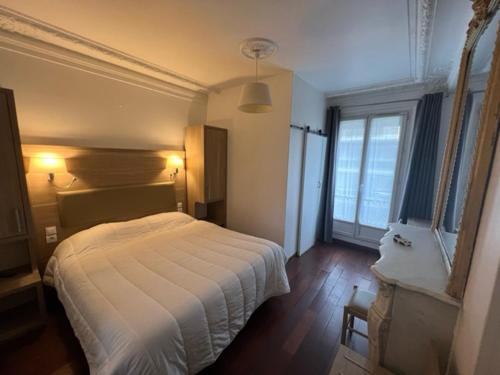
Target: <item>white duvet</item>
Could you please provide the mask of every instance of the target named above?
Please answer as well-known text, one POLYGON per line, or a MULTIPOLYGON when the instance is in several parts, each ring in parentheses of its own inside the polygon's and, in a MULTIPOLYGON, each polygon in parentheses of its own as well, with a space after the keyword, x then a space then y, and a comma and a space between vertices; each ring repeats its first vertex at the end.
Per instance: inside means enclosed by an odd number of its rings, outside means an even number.
POLYGON ((285 256, 282 248, 273 242, 228 230, 207 222, 196 220, 182 213, 164 213, 122 223, 103 224, 81 232, 63 241, 57 248, 50 260, 44 278, 45 282, 56 288, 74 330, 85 352, 92 374, 175 374, 196 373, 213 362, 234 338, 258 306, 268 298, 290 292, 285 269, 285 256))

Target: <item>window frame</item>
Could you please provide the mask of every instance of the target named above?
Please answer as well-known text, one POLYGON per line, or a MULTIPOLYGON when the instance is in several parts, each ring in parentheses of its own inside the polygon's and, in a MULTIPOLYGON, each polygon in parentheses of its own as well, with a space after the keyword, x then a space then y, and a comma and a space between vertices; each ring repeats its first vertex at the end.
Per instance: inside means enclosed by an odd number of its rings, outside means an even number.
MULTIPOLYGON (((363 150, 365 150, 371 124, 371 119, 375 117, 390 116, 399 115, 403 116, 401 127, 401 134, 400 143, 398 149, 398 159, 395 171, 395 177, 393 183, 393 193, 391 199, 391 206, 389 217, 388 224, 397 220, 397 215, 400 209, 401 204, 404 191, 404 183, 407 178, 411 152, 411 142, 413 137, 415 116, 418 103, 418 98, 387 103, 361 105, 341 107, 341 121, 359 119, 364 119, 366 122, 363 143, 363 150)), ((378 245, 378 241, 375 242, 373 238, 366 238, 357 234, 355 228, 352 236, 346 232, 334 229, 333 232, 335 237, 345 240, 352 238, 353 242, 363 244, 367 246, 373 247, 378 245)), ((355 223, 334 219, 334 222, 356 225, 359 217, 359 208, 357 203, 355 219, 355 223)), ((357 224, 365 228, 380 231, 384 231, 384 229, 378 228, 363 224, 357 224)), ((363 175, 363 171, 366 155, 363 155, 359 185, 363 175)), ((358 200, 360 193, 360 189, 358 192, 358 200)))
MULTIPOLYGON (((404 114, 405 116, 402 125, 402 130, 400 148, 398 151, 398 165, 396 168, 397 180, 396 177, 394 183, 397 188, 393 193, 393 199, 397 198, 396 202, 401 202, 404 191, 403 187, 407 177, 409 167, 411 152, 411 144, 413 136, 416 111, 419 99, 409 99, 409 100, 390 102, 389 103, 348 106, 341 108, 341 117, 340 121, 364 117, 365 118, 386 115, 397 115, 404 114)), ((400 205, 394 205, 391 210, 389 222, 394 221, 395 215, 399 211, 400 205)))

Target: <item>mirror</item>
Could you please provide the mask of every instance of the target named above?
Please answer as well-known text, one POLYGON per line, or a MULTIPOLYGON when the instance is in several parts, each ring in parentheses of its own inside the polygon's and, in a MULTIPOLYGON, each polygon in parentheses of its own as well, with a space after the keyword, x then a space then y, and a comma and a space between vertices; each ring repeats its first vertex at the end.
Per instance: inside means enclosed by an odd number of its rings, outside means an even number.
POLYGON ((450 265, 453 261, 457 240, 458 233, 460 229, 464 206, 468 193, 471 171, 474 159, 480 121, 480 115, 491 65, 500 13, 497 13, 479 37, 471 53, 468 73, 464 87, 465 95, 461 118, 459 122, 458 138, 454 145, 453 156, 445 193, 444 205, 439 222, 439 235, 450 265))

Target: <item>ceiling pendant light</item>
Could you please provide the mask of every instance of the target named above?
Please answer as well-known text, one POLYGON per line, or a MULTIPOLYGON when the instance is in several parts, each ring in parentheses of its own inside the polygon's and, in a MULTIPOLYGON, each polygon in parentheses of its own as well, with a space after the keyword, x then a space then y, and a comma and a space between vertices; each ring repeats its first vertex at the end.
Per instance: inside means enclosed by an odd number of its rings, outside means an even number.
POLYGON ((272 111, 272 102, 269 87, 266 83, 258 81, 258 64, 259 60, 269 57, 277 50, 277 44, 270 40, 262 38, 253 38, 243 41, 240 45, 240 50, 243 56, 255 60, 255 82, 246 83, 242 89, 238 109, 243 112, 250 113, 266 113, 272 111))

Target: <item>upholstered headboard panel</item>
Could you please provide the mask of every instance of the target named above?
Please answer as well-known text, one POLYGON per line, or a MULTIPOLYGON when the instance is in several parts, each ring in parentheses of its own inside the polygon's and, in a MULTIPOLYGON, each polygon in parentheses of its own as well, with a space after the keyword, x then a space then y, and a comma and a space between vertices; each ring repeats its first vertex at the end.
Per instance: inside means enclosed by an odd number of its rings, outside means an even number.
POLYGON ((83 228, 107 222, 128 220, 157 213, 176 210, 175 187, 173 182, 151 184, 123 186, 59 192, 56 194, 61 227, 83 228))

